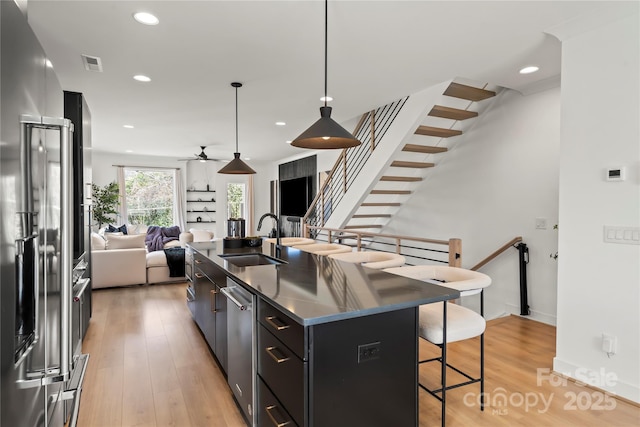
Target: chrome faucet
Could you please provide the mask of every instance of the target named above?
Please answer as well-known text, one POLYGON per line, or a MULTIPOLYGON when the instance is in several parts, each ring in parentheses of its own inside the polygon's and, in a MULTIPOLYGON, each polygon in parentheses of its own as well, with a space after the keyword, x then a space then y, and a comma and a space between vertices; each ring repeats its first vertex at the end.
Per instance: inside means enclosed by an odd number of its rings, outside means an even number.
POLYGON ((274 219, 276 223, 276 246, 279 247, 281 246, 280 233, 279 219, 275 214, 271 213, 265 213, 260 217, 257 228, 257 231, 260 231, 262 224, 263 219, 266 217, 270 217, 274 219))

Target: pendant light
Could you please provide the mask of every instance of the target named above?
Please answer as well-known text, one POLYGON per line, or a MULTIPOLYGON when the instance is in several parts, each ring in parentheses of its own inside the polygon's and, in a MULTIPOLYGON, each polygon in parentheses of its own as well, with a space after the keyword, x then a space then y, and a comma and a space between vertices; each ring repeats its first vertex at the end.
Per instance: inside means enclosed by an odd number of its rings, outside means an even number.
POLYGON ((236 138, 236 152, 234 152, 234 159, 218 171, 218 173, 225 174, 255 174, 256 172, 244 162, 240 158, 240 154, 238 148, 238 88, 242 87, 242 83, 234 82, 230 85, 235 88, 236 94, 235 93, 236 101, 236 126, 235 130, 236 138))
POLYGON ((295 139, 291 143, 292 146, 303 148, 316 149, 329 149, 348 148, 357 146, 362 143, 350 133, 331 118, 332 107, 327 106, 327 78, 328 24, 328 0, 325 0, 325 32, 324 83, 324 106, 320 108, 320 112, 321 118, 295 139))

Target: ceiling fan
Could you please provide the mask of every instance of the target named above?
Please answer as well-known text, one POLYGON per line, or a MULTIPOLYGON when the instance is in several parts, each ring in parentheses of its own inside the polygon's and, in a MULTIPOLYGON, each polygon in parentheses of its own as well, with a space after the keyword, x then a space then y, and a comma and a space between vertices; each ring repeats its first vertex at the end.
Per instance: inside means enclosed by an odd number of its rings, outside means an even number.
POLYGON ((195 160, 203 162, 208 161, 221 161, 221 159, 217 159, 211 158, 208 157, 204 150, 205 150, 206 146, 200 146, 201 150, 202 151, 198 154, 194 154, 194 157, 190 158, 177 159, 180 161, 190 161, 195 160))

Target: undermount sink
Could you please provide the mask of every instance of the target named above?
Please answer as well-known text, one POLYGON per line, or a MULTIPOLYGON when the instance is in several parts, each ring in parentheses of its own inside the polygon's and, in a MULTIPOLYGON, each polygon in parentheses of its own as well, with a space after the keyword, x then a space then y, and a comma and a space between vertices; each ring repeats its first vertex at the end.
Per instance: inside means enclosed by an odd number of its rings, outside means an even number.
POLYGON ((263 254, 257 253, 252 253, 250 254, 223 254, 219 256, 235 266, 242 267, 262 265, 277 265, 286 263, 286 262, 263 254))

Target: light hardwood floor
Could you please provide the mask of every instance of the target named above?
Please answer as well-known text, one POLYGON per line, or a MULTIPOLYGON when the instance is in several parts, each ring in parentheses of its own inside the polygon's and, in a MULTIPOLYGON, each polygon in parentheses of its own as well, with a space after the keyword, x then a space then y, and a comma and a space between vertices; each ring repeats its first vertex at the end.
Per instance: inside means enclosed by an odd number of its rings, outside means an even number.
MULTIPOLYGON (((224 378, 206 345, 185 304, 185 283, 98 290, 94 292, 94 312, 82 349, 90 355, 81 402, 78 425, 82 427, 153 426, 209 426, 240 427, 245 425, 224 378)), ((479 385, 463 387, 448 393, 447 426, 640 426, 640 408, 571 382, 559 386, 560 378, 545 375, 538 385, 537 369, 550 370, 555 352, 555 328, 529 320, 513 316, 489 322, 486 338, 486 389, 488 404, 484 412, 480 412, 477 400, 479 385)), ((449 359, 453 364, 477 370, 477 341, 449 345, 449 359)), ((440 403, 424 391, 420 391, 420 427, 440 426, 440 403)), ((421 380, 428 385, 438 378, 437 367, 422 365, 421 380)), ((421 341, 421 356, 433 355, 435 348, 421 341)))

